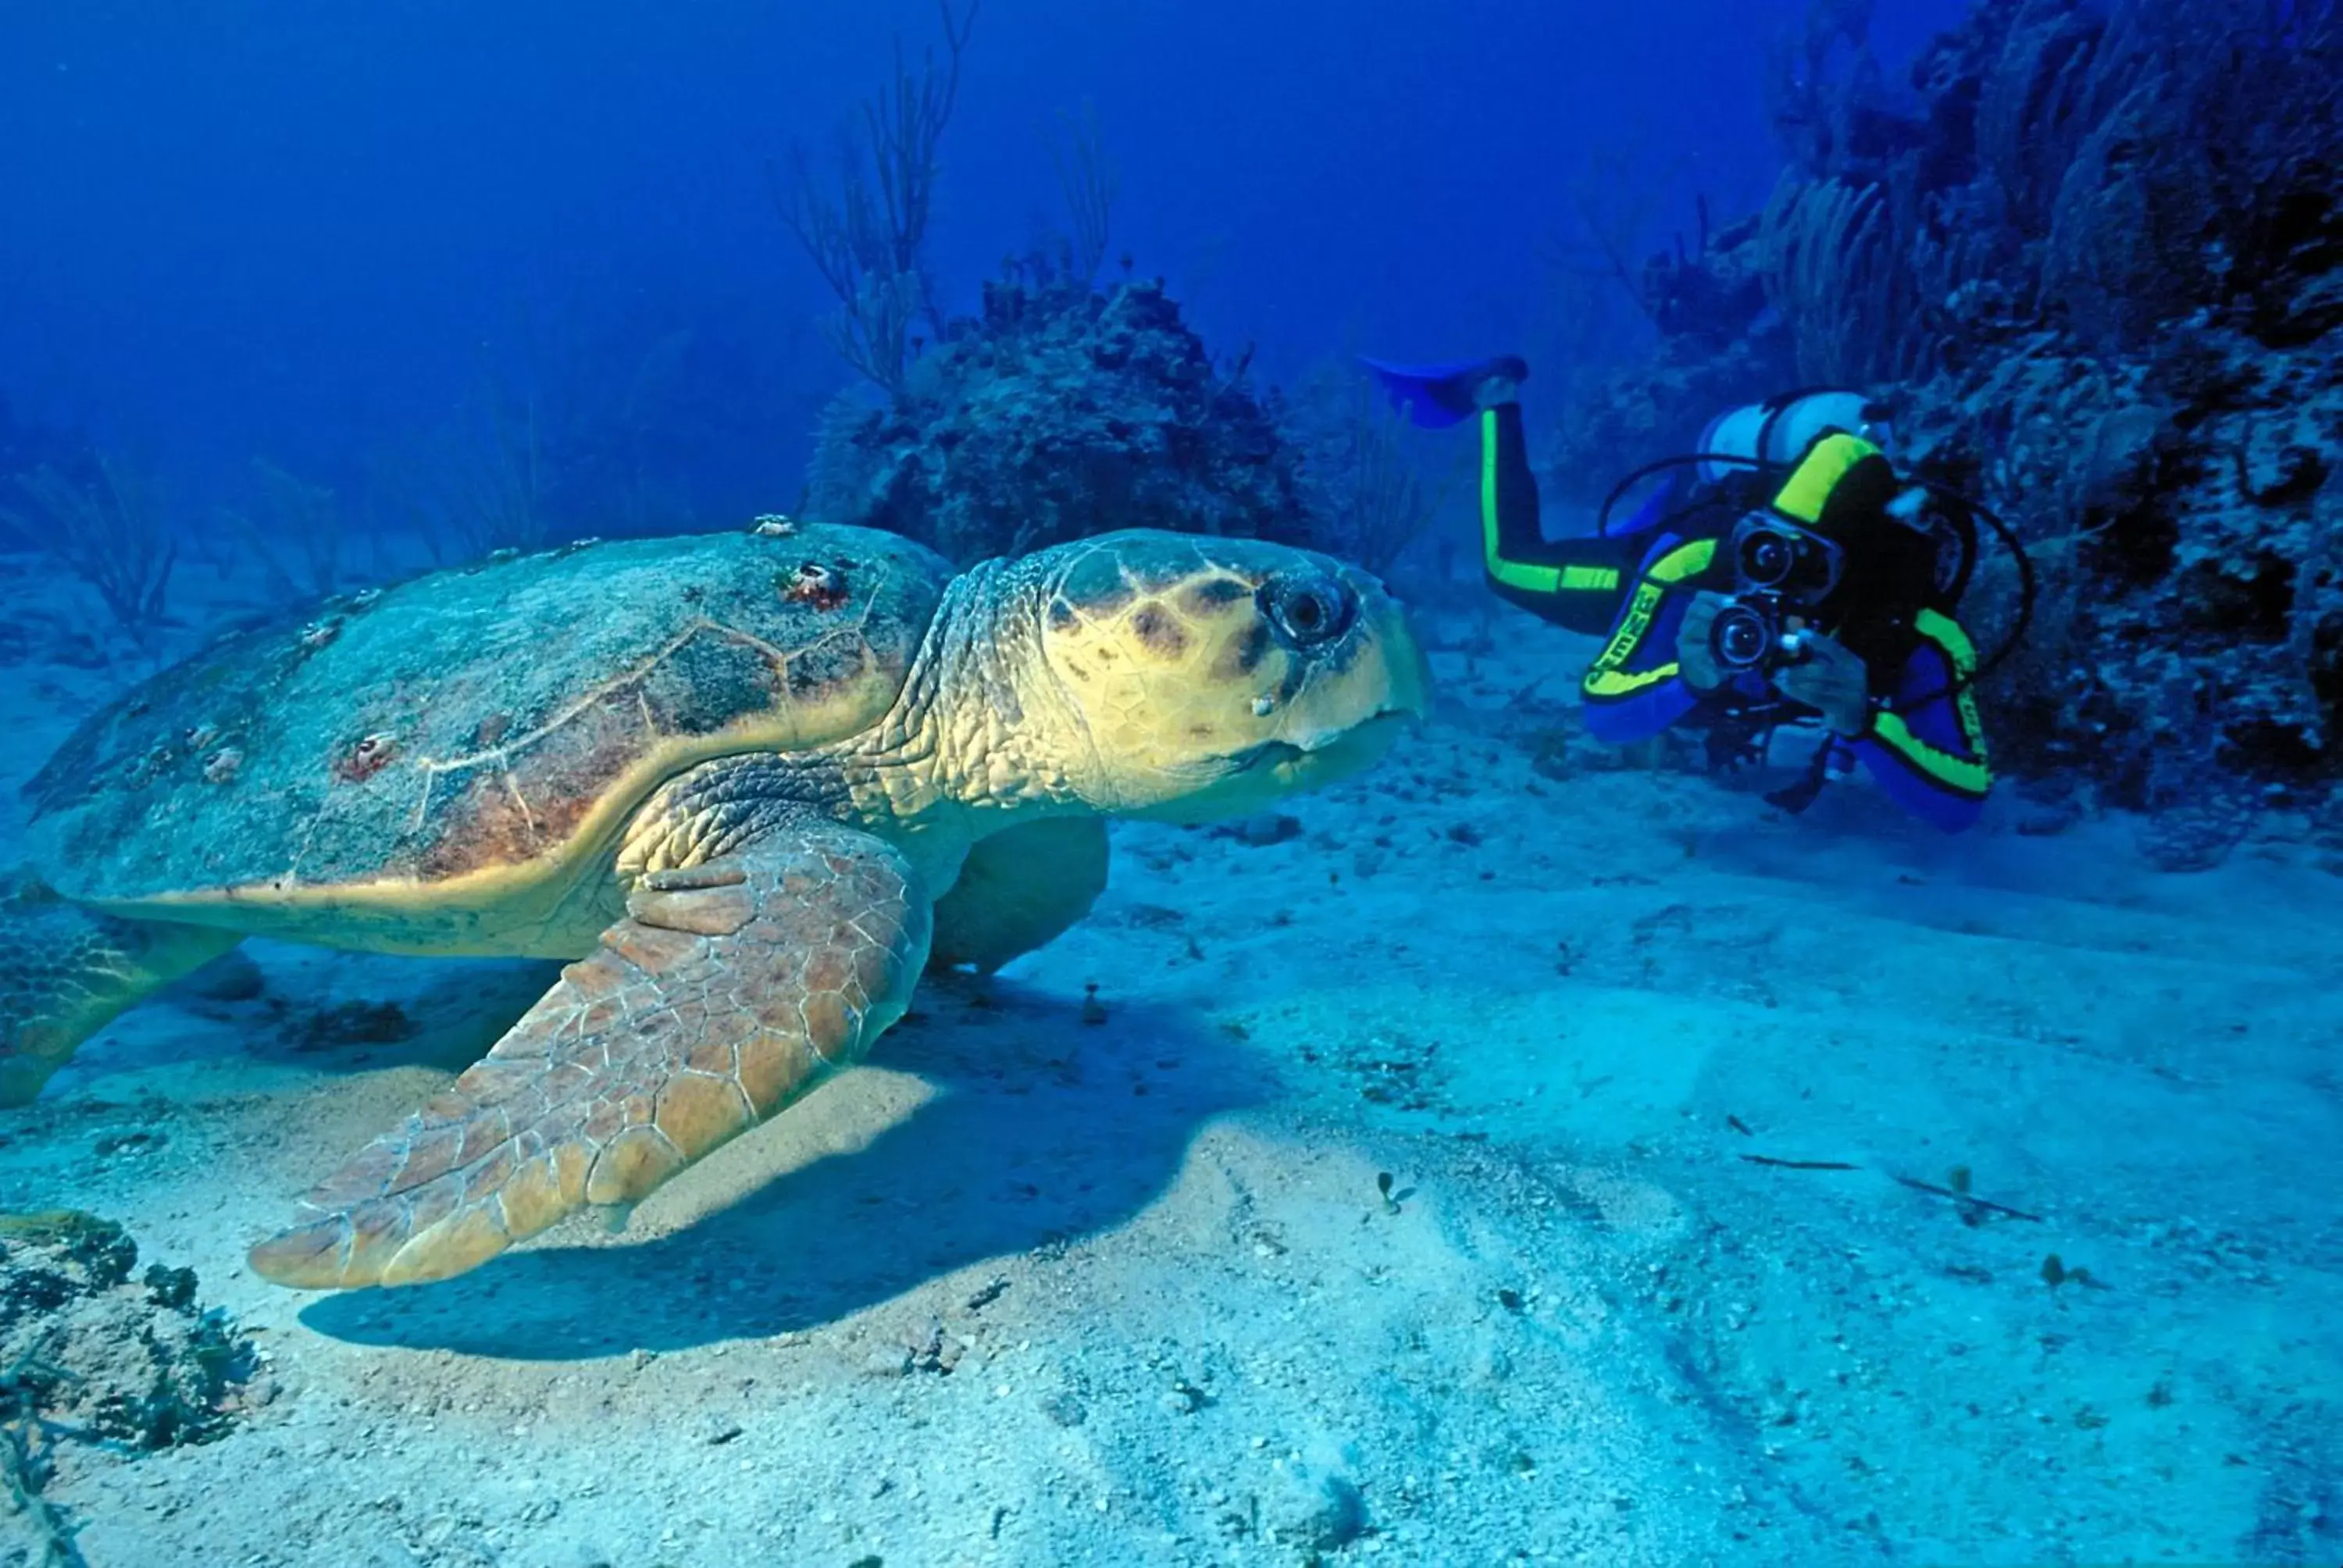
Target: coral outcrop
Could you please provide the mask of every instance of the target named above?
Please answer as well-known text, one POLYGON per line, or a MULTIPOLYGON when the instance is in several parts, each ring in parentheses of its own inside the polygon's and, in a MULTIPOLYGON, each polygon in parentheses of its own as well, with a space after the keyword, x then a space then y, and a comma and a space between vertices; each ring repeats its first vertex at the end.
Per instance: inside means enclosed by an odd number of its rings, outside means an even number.
POLYGON ((1282 435, 1272 407, 1252 392, 1241 367, 1218 367, 1159 282, 1136 279, 1095 291, 1085 283, 1011 275, 985 286, 980 314, 951 322, 947 338, 911 363, 900 395, 875 405, 858 392, 842 396, 826 422, 812 472, 808 508, 824 520, 889 528, 930 545, 958 562, 1034 549, 1111 528, 1150 527, 1301 541, 1308 533, 1299 454, 1282 435))
POLYGON ((137 1247, 117 1224, 75 1211, 0 1216, 0 1557, 15 1563, 73 1563, 70 1521, 41 1494, 59 1442, 90 1443, 136 1452, 209 1441, 226 1433, 241 1409, 265 1396, 252 1345, 222 1313, 198 1306, 195 1273, 156 1263, 137 1271, 137 1247))

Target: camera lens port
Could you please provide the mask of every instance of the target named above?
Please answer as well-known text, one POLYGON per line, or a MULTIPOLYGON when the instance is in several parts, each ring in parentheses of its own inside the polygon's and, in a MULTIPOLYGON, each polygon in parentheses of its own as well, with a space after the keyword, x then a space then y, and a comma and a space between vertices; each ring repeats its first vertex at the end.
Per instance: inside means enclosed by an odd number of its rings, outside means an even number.
POLYGON ((1761 529, 1749 532, 1742 538, 1736 564, 1741 578, 1752 587, 1773 588, 1781 585, 1791 574, 1797 563, 1798 553, 1793 541, 1779 532, 1761 529))
POLYGON ((1712 651, 1721 668, 1735 670, 1751 669, 1763 663, 1775 645, 1775 634, 1768 618, 1749 605, 1735 604, 1718 612, 1711 630, 1712 651))

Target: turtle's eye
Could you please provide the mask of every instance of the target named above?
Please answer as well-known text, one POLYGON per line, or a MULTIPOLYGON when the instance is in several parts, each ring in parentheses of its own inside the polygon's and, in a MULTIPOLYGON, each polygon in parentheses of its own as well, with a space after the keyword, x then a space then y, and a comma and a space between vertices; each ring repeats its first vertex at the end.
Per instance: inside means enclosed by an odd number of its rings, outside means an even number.
POLYGON ((1280 638, 1298 649, 1330 642, 1348 629, 1357 611, 1357 598, 1345 583, 1317 571, 1281 575, 1262 585, 1257 596, 1264 614, 1280 638))

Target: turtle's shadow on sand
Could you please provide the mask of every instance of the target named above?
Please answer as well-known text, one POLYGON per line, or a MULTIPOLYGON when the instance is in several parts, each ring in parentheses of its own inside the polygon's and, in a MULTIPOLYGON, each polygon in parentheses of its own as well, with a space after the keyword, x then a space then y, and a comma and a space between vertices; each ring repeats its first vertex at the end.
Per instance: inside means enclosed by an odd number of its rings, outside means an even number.
MULTIPOLYGON (((536 1361, 585 1360, 638 1349, 667 1351, 820 1327, 981 1260, 1042 1250, 1127 1221, 1165 1189, 1205 1120, 1267 1097, 1272 1075, 1253 1050, 1188 1010, 1126 1004, 1096 1026, 1081 1023, 1077 1002, 994 980, 991 1008, 970 1006, 970 982, 930 980, 920 991, 914 1014, 880 1041, 872 1064, 924 1078, 937 1092, 856 1151, 825 1155, 677 1231, 636 1244, 543 1245, 516 1250, 453 1282, 325 1296, 300 1312, 307 1327, 339 1341, 536 1361)), ((820 1096, 784 1115, 822 1114, 820 1096)))

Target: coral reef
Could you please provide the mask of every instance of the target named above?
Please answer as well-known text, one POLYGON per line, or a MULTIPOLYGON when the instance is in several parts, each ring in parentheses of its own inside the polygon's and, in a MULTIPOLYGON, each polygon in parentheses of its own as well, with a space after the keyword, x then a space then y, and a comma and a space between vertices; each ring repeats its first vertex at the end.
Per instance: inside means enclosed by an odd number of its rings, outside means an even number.
POLYGON ((225 1434, 240 1409, 262 1397, 253 1347, 220 1312, 197 1307, 194 1272, 154 1263, 136 1274, 137 1248, 118 1224, 75 1211, 0 1216, 0 1554, 15 1563, 76 1563, 70 1522, 41 1494, 59 1442, 96 1443, 139 1452, 210 1441, 225 1434))
POLYGON ((34 1423, 146 1451, 211 1440, 227 1431, 244 1387, 256 1371, 252 1348, 220 1313, 197 1307, 193 1272, 156 1263, 136 1273, 137 1247, 118 1224, 76 1211, 0 1216, 0 1422, 34 1423))
MULTIPOLYGON (((1684 448, 1710 413, 1748 396, 1817 380, 1873 387, 1895 404, 1906 455, 1921 471, 1969 490, 2009 518, 2044 568, 2044 597, 2028 645, 1986 688, 2004 759, 2022 768, 2078 771, 2119 805, 2202 807, 2208 794, 2328 795, 2343 767, 2343 493, 2328 481, 2343 443, 2343 6, 2333 0, 1980 0, 1962 24, 1924 51, 1898 103, 1863 51, 1864 6, 1818 4, 1801 65, 1845 44, 1858 60, 1826 85, 1801 67, 1775 100, 1792 166, 1762 216, 1725 228, 1696 256, 1655 260, 1645 277, 1664 337, 1651 357, 1616 372, 1594 408, 1571 411, 1550 455, 1563 493, 1583 493, 1634 461, 1684 448)), ((2010 574, 1988 564, 1971 603, 1986 640, 2012 607, 2010 574)))
POLYGON ((980 315, 949 322, 944 340, 911 362, 900 395, 876 406, 857 393, 842 396, 826 420, 809 485, 808 509, 826 521, 885 527, 930 545, 958 562, 1031 550, 1109 528, 1149 527, 1304 541, 1318 538, 1306 500, 1302 455, 1281 427, 1276 407, 1251 390, 1242 366, 1218 367, 1158 280, 1126 280, 1100 290, 1038 263, 1022 263, 984 287, 980 315))

